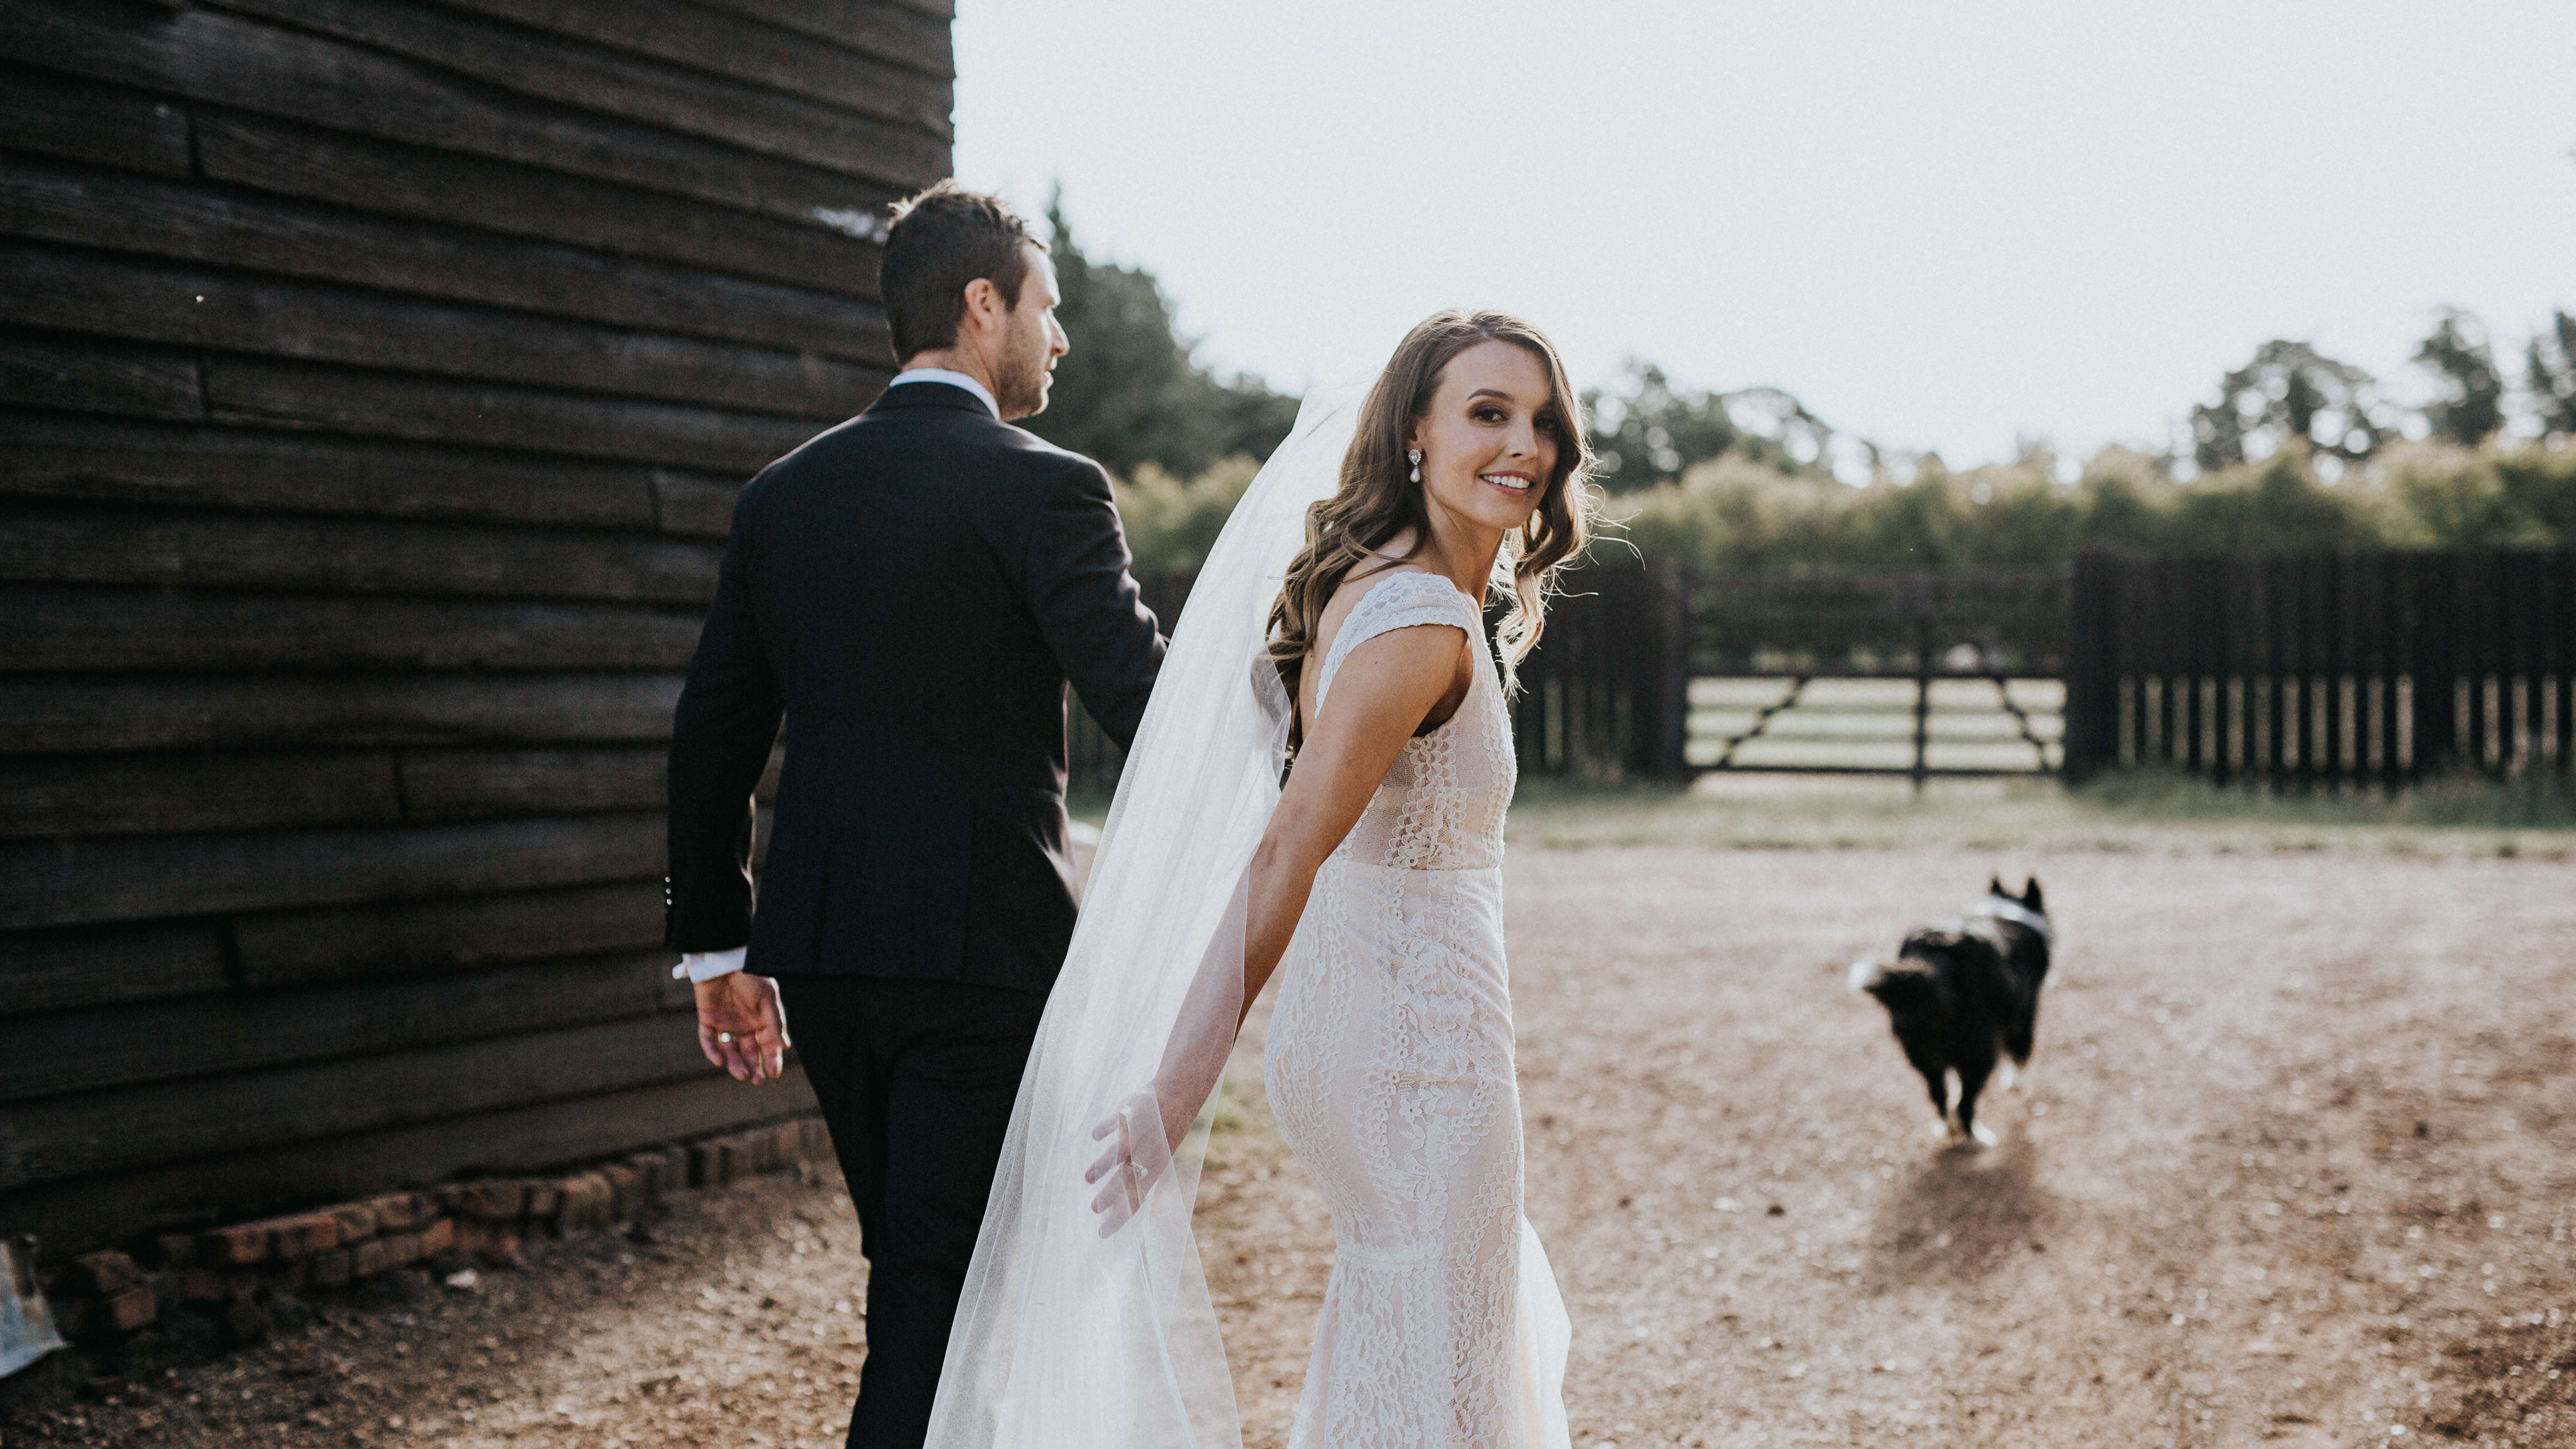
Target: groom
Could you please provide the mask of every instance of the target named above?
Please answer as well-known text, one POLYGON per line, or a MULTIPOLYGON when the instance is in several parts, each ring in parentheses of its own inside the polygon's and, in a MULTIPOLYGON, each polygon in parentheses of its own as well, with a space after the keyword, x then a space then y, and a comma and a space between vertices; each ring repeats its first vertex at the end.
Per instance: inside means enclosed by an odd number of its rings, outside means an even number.
POLYGON ((1123 748, 1132 741, 1165 649, 1154 618, 1141 604, 1107 478, 1099 466, 1009 425, 1043 410, 1054 364, 1068 351, 1048 251, 1000 200, 942 182, 897 208, 881 264, 881 293, 902 370, 870 409, 767 467, 747 486, 736 509, 714 600, 678 704, 671 751, 667 938, 696 987, 702 1048, 740 1081, 776 1079, 791 1017, 801 1061, 823 1111, 862 1227, 869 1350, 847 1443, 854 1449, 922 1444, 950 1327, 1033 1036, 1074 926, 1075 900, 1066 845, 1064 683, 1123 748), (749 867, 753 796, 784 719, 788 745, 756 913, 749 867))

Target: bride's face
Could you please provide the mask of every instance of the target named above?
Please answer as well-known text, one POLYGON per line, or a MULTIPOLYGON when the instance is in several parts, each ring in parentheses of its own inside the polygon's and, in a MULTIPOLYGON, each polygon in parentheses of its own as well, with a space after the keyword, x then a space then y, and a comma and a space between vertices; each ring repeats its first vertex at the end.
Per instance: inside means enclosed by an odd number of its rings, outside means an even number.
POLYGON ((1500 532, 1522 527, 1540 500, 1556 465, 1563 434, 1546 365, 1529 351, 1513 343, 1487 339, 1459 353, 1446 367, 1426 413, 1417 423, 1410 446, 1421 449, 1421 483, 1433 516, 1445 514, 1500 532))

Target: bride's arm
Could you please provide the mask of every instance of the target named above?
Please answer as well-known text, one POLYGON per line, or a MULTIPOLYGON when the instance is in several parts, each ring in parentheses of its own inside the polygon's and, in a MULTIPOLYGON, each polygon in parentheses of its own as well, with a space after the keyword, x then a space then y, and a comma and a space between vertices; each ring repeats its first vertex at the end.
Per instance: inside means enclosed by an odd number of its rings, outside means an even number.
POLYGON ((1354 647, 1334 676, 1331 708, 1308 721, 1296 762, 1249 868, 1241 1003, 1237 1029, 1286 951, 1321 866, 1352 829, 1406 744, 1455 684, 1461 654, 1466 647, 1465 633, 1454 625, 1426 624, 1391 629, 1354 647))
POLYGON ((1456 625, 1421 625, 1392 629, 1355 646, 1336 674, 1332 711, 1310 724, 1287 785, 1224 918, 1192 980, 1152 1083, 1123 1101, 1091 1134, 1107 1146, 1086 1174, 1086 1181, 1103 1185, 1093 1203, 1103 1237, 1114 1234, 1141 1205, 1214 1088, 1249 1009, 1286 952, 1321 865, 1352 828, 1405 745, 1454 684, 1465 637, 1456 625))

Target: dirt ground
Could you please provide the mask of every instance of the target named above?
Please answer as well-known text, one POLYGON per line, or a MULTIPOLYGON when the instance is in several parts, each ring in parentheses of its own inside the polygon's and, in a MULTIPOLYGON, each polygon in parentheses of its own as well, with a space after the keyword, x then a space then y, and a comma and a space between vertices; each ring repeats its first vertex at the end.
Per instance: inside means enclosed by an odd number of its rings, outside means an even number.
MULTIPOLYGON (((2342 1446, 2402 1440, 2576 1446, 2576 876, 2561 852, 2212 846, 2197 834, 2009 848, 1994 841, 1787 849, 1541 845, 1517 829, 1507 886, 1533 1219, 1555 1264, 1576 1329, 1566 1391, 1580 1446, 2342 1446), (1989 1100, 1998 1148, 1945 1150, 1876 1005, 1844 987, 1844 967, 1971 898, 1991 868, 2041 874, 2060 935, 2030 1091, 1989 1100)), ((0 1443, 334 1446, 837 1445, 864 1342, 855 1224, 829 1176, 684 1197, 646 1236, 543 1245, 526 1271, 358 1309, 206 1367, 165 1367, 12 1397, 0 1443)), ((1264 1113, 1248 1041, 1203 1188, 1202 1235, 1253 1446, 1283 1444, 1332 1250, 1329 1223, 1264 1113)))

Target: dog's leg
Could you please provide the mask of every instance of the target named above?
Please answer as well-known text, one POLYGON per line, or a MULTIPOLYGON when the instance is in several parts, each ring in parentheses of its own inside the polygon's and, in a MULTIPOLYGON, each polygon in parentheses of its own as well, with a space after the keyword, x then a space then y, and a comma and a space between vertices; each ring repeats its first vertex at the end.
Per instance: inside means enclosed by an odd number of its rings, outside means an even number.
POLYGON ((1993 1068, 1990 1063, 1963 1065, 1960 1069, 1960 1091, 1956 1116, 1960 1131, 1981 1145, 1992 1146, 1998 1139, 1991 1129, 1975 1122, 1974 1117, 1976 1102, 1993 1068))
POLYGON ((1930 1130, 1933 1134, 1947 1138, 1953 1131, 1950 1112, 1951 1092, 1948 1063, 1939 1054, 1928 1047, 1900 1038, 1907 1058, 1923 1078, 1937 1117, 1930 1130))

